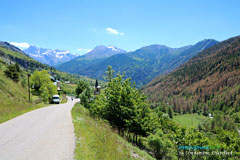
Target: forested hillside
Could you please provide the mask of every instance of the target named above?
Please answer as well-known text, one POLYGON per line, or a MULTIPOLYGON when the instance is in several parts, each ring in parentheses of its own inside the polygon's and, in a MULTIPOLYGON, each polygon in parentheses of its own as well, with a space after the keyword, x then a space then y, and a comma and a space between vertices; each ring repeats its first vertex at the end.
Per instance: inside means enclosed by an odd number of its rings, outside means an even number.
POLYGON ((165 102, 174 106, 174 110, 178 112, 186 111, 191 112, 191 111, 195 112, 204 110, 204 112, 216 110, 221 110, 225 112, 230 112, 233 110, 236 112, 240 111, 240 63, 240 37, 238 36, 219 43, 208 49, 203 51, 183 65, 168 75, 157 77, 143 88, 144 93, 146 93, 152 102, 165 102))

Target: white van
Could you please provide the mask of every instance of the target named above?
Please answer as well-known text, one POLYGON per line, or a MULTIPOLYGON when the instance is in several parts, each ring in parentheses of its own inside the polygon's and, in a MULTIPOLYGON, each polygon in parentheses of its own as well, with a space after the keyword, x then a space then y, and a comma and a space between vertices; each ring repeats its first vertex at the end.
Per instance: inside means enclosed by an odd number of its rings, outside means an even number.
POLYGON ((60 99, 59 95, 53 95, 52 98, 52 103, 60 104, 58 103, 60 103, 60 99))

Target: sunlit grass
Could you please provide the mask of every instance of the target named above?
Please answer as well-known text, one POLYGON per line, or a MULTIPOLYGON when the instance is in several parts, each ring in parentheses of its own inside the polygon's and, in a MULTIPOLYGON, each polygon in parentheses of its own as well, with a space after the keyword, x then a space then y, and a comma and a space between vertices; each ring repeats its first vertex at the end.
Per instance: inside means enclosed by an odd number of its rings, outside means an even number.
POLYGON ((76 138, 75 159, 78 160, 126 160, 137 159, 141 160, 143 159, 147 160, 154 159, 146 153, 142 151, 136 147, 133 146, 113 131, 108 124, 102 121, 93 119, 89 116, 88 110, 83 107, 79 104, 76 104, 72 111, 74 127, 76 138))
POLYGON ((28 101, 28 95, 27 88, 22 86, 20 83, 21 82, 17 83, 14 82, 10 79, 6 77, 2 71, 0 71, 0 123, 4 122, 24 113, 28 112, 32 110, 47 106, 48 104, 39 103, 39 97, 35 96, 31 96, 31 102, 28 101))
POLYGON ((210 118, 206 116, 195 114, 181 114, 183 115, 178 115, 173 117, 173 120, 179 124, 183 126, 188 128, 192 127, 196 127, 200 124, 201 124, 205 121, 209 120, 210 118))

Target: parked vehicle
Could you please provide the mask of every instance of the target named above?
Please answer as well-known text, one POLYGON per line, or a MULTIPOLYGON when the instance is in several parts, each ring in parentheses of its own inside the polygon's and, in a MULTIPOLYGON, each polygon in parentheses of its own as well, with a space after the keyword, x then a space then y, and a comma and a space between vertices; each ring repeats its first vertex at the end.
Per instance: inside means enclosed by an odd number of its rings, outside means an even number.
POLYGON ((60 103, 60 99, 59 95, 53 95, 52 98, 52 103, 60 104, 58 103, 60 103))

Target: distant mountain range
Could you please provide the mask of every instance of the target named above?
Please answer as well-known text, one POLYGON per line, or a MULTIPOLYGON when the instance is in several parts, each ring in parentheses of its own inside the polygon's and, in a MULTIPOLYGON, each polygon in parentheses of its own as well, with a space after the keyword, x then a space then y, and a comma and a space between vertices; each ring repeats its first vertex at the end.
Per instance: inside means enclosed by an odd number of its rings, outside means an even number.
POLYGON ((73 54, 66 50, 52 49, 50 49, 40 48, 33 45, 30 45, 29 48, 23 50, 23 52, 27 53, 30 57, 44 64, 51 65, 49 66, 54 66, 70 60, 78 56, 78 55, 73 54))
POLYGON ((82 75, 89 76, 89 77, 102 79, 105 74, 108 65, 111 65, 115 71, 121 73, 125 72, 126 77, 131 77, 133 81, 135 81, 138 87, 139 87, 147 83, 157 76, 167 73, 175 69, 197 54, 201 51, 210 47, 219 42, 211 39, 201 41, 194 45, 185 46, 180 48, 171 48, 166 46, 160 45, 153 45, 144 47, 137 50, 133 52, 127 52, 123 50, 119 49, 115 47, 111 47, 99 46, 95 48, 90 52, 83 56, 77 57, 71 60, 61 64, 56 67, 58 69, 66 72, 75 73, 82 75))
MULTIPOLYGON (((190 45, 178 48, 173 48, 162 45, 152 45, 144 47, 132 52, 128 52, 122 49, 118 48, 114 46, 105 46, 101 45, 96 47, 85 55, 79 56, 70 53, 69 51, 56 49, 46 49, 37 47, 32 45, 28 48, 22 51, 16 47, 13 46, 12 49, 23 54, 28 54, 32 58, 40 62, 48 65, 53 66, 62 71, 66 72, 73 73, 94 78, 102 79, 109 64, 112 66, 116 73, 125 73, 126 77, 131 77, 133 81, 135 81, 137 86, 140 87, 146 84, 156 77, 160 75, 168 73, 172 71, 189 60, 191 58, 195 56, 200 52, 218 43, 218 42, 212 39, 207 39, 197 43, 194 45, 190 45)), ((1 42, 0 45, 6 45, 8 48, 7 42, 1 42)))
MULTIPOLYGON (((118 48, 114 46, 105 46, 101 45, 96 47, 95 48, 86 54, 81 56, 79 56, 69 61, 56 66, 57 69, 67 72, 72 73, 78 73, 76 74, 84 75, 95 78, 99 78, 99 76, 94 76, 95 71, 91 71, 94 73, 87 74, 83 74, 83 72, 87 70, 88 67, 94 66, 99 63, 112 56, 120 54, 120 53, 124 54, 128 53, 125 50, 118 48)), ((96 69, 97 71, 99 70, 97 69, 96 69)))
POLYGON ((20 49, 14 46, 7 42, 4 42, 0 41, 0 61, 3 61, 5 65, 6 64, 18 63, 21 67, 26 69, 30 71, 30 70, 33 71, 40 69, 44 69, 49 70, 53 68, 47 65, 43 64, 38 61, 35 60, 25 53, 20 49))

